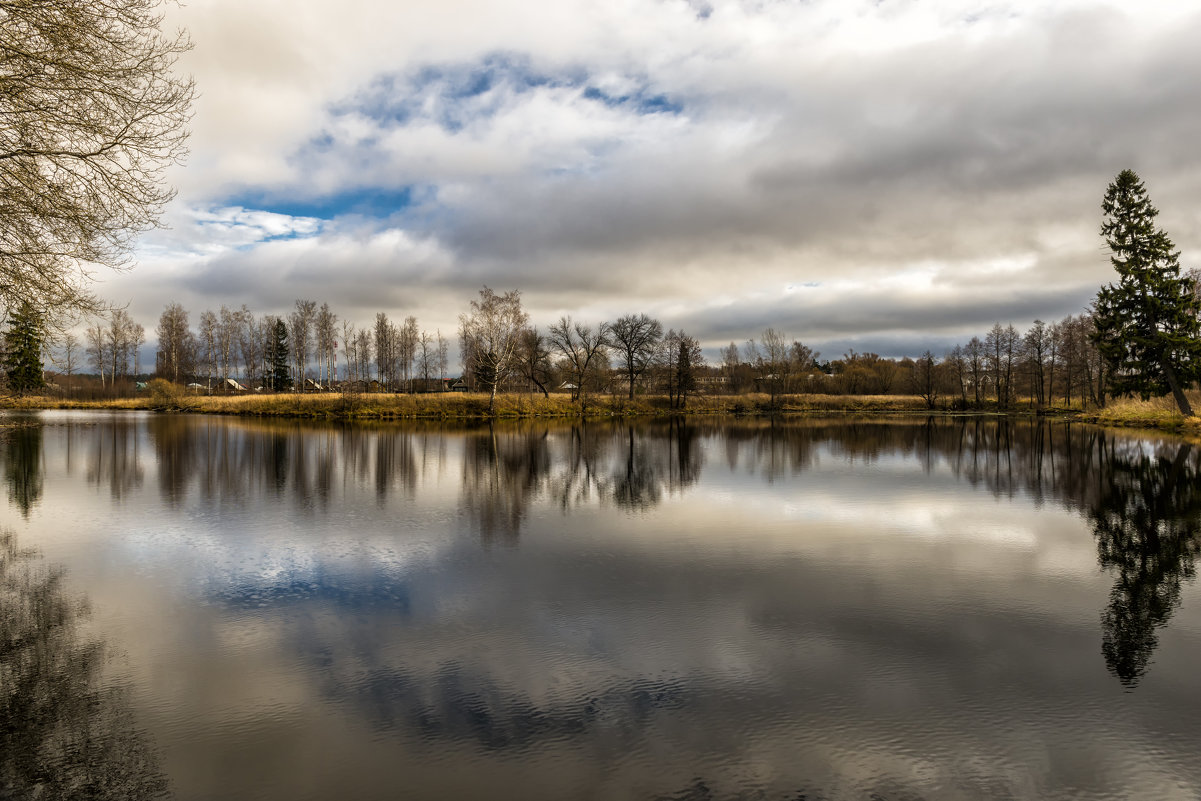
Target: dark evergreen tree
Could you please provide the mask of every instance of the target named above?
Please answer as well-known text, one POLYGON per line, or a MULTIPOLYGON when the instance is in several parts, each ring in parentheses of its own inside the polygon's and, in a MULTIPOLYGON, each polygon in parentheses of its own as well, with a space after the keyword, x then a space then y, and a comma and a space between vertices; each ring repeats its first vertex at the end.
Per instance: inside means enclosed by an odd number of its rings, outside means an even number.
POLYGON ((1198 317, 1199 306, 1191 279, 1180 275, 1179 255, 1169 237, 1154 222, 1159 211, 1151 204, 1144 185, 1133 171, 1124 169, 1108 187, 1102 206, 1104 216, 1101 232, 1112 254, 1110 259, 1120 278, 1116 284, 1108 284, 1099 291, 1094 307, 1095 342, 1108 368, 1111 392, 1118 395, 1139 394, 1143 399, 1171 392, 1182 414, 1192 416, 1192 410, 1183 390, 1201 371, 1201 324, 1198 317))
POLYGON ((13 314, 4 337, 4 357, 3 364, 9 390, 20 395, 43 387, 42 352, 44 339, 42 318, 30 303, 26 302, 21 304, 13 314))
POLYGON ((282 319, 277 319, 272 329, 268 343, 267 354, 268 371, 267 378, 267 385, 274 391, 285 391, 291 388, 292 384, 289 360, 290 351, 289 347, 287 326, 282 319))

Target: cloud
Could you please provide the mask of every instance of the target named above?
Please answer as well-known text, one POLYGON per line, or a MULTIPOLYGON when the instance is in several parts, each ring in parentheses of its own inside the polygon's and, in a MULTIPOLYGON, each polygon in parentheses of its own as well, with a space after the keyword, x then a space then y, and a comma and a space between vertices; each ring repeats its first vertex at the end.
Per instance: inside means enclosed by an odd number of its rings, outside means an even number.
POLYGON ((712 339, 744 339, 773 324, 809 341, 873 341, 882 352, 943 342, 997 320, 1056 319, 1079 310, 1111 274, 1096 231, 1105 184, 1123 167, 1139 169, 1186 259, 1201 252, 1194 133, 1201 125, 1197 82, 1201 16, 1187 4, 1156 1, 1134 13, 1119 4, 923 2, 671 2, 537 5, 467 1, 428 6, 357 1, 331 12, 324 4, 252 5, 217 2, 172 11, 196 41, 187 63, 200 85, 191 165, 180 172, 175 236, 146 247, 140 277, 163 291, 183 286, 197 304, 228 304, 231 285, 265 309, 287 307, 302 291, 328 298, 344 317, 362 320, 381 310, 449 327, 479 285, 522 288, 535 315, 597 317, 647 309, 712 339), (207 219, 217 209, 240 209, 231 219, 207 219), (308 226, 271 235, 271 224, 308 226), (815 283, 797 296, 785 288, 815 283))

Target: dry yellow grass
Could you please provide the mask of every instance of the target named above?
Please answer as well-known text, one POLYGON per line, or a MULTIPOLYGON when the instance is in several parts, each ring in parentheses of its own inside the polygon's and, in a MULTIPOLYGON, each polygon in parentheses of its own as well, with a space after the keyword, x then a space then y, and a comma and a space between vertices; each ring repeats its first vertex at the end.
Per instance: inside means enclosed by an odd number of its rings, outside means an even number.
MULTIPOLYGON (((1087 415, 1088 419, 1104 425, 1150 427, 1189 430, 1201 430, 1201 419, 1195 416, 1187 418, 1180 413, 1174 400, 1169 396, 1144 401, 1137 398, 1122 398, 1111 401, 1105 408, 1087 415)), ((1190 391, 1185 393, 1195 410, 1201 407, 1201 392, 1190 391)))
MULTIPOLYGON (((251 416, 324 418, 329 419, 479 419, 489 417, 488 395, 456 393, 416 395, 388 394, 284 394, 221 396, 195 395, 168 384, 155 382, 150 392, 140 397, 103 400, 72 400, 42 395, 4 399, 0 406, 23 409, 137 409, 251 416)), ((755 415, 772 413, 847 412, 925 412, 924 403, 917 396, 865 396, 793 395, 777 397, 775 407, 765 393, 735 396, 689 396, 685 414, 755 415)), ((634 399, 607 395, 590 397, 585 405, 571 400, 565 393, 547 397, 513 392, 496 396, 496 418, 550 418, 677 415, 666 396, 645 396, 634 399)))
MULTIPOLYGON (((456 393, 415 395, 391 394, 251 394, 231 396, 205 396, 192 393, 165 382, 154 381, 149 392, 138 397, 101 400, 75 400, 52 396, 0 397, 0 409, 66 409, 145 410, 215 414, 265 418, 301 418, 335 420, 488 420, 488 395, 456 393)), ((777 412, 799 416, 854 414, 858 415, 923 414, 929 412, 920 396, 866 395, 851 396, 810 394, 778 396, 774 405, 767 394, 701 395, 689 397, 684 413, 691 415, 763 416, 777 412)), ((606 395, 590 397, 584 406, 562 393, 547 397, 522 393, 498 394, 495 417, 501 419, 598 418, 676 415, 666 396, 643 396, 635 399, 606 395)), ((1170 397, 1147 400, 1115 399, 1104 409, 1084 412, 1054 407, 1048 412, 1103 425, 1164 429, 1201 437, 1201 417, 1183 418, 1170 397)), ((1188 392, 1195 409, 1201 409, 1201 392, 1188 392)), ((1019 404, 1013 413, 1030 413, 1028 405, 1019 404)))

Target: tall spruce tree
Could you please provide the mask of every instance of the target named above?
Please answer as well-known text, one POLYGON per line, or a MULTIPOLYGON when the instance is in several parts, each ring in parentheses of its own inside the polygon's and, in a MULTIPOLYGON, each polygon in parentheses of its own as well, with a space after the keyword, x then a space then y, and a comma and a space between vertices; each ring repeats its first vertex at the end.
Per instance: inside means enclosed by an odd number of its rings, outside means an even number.
POLYGON ((1183 390, 1201 372, 1201 324, 1198 317, 1199 305, 1190 279, 1181 275, 1178 252, 1164 231, 1154 224, 1158 211, 1151 203, 1143 183, 1132 170, 1123 170, 1108 187, 1102 206, 1104 214, 1101 232, 1112 254, 1110 259, 1119 276, 1118 282, 1101 288, 1095 301, 1093 338, 1108 367, 1111 391, 1116 395, 1138 394, 1143 398, 1171 393, 1182 414, 1190 417, 1193 412, 1183 390))
POLYGON ((44 337, 42 318, 30 302, 24 302, 15 311, 9 321, 9 326, 4 335, 3 369, 6 375, 8 389, 15 394, 23 394, 43 387, 42 356, 44 337))
POLYGON ((270 333, 267 356, 268 366, 267 380, 269 388, 275 391, 284 391, 290 389, 292 384, 289 357, 288 329, 283 319, 277 319, 270 333))

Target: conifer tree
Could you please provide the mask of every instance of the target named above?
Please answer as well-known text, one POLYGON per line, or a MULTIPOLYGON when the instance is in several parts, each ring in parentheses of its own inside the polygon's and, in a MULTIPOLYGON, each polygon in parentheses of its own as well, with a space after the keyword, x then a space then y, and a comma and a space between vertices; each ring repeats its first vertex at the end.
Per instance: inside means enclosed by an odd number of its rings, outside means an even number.
POLYGON ((1106 363, 1112 392, 1118 395, 1138 394, 1143 398, 1171 393, 1183 415, 1192 416, 1192 410, 1183 389, 1196 378, 1201 367, 1201 324, 1198 317, 1199 305, 1190 279, 1181 275, 1178 252, 1164 231, 1154 224, 1158 211, 1151 203, 1144 185, 1133 171, 1124 169, 1108 187, 1102 206, 1104 217, 1100 231, 1111 251, 1111 261, 1119 276, 1119 282, 1102 287, 1095 302, 1093 338, 1106 363))
POLYGON ((9 390, 17 394, 22 394, 43 387, 42 354, 44 341, 43 328, 41 317, 30 303, 26 302, 21 304, 13 314, 4 337, 3 365, 9 390))
POLYGON ((291 373, 289 363, 289 354, 288 331, 285 322, 281 319, 277 319, 271 331, 267 352, 268 370, 267 381, 270 388, 275 391, 283 391, 291 388, 291 373))

